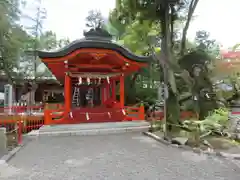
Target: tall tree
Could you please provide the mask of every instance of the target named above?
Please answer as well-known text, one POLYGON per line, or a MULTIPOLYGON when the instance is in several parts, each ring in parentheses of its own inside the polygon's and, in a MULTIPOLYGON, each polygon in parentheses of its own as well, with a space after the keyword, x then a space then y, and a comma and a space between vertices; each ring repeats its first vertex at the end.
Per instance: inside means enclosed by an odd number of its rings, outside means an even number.
POLYGON ((34 52, 33 59, 29 58, 30 62, 32 62, 33 66, 32 72, 33 72, 32 76, 33 76, 35 80, 37 77, 37 68, 38 66, 41 62, 38 60, 37 55, 36 53, 39 48, 40 44, 38 43, 40 42, 39 39, 42 33, 43 27, 43 21, 45 20, 46 16, 46 9, 42 7, 42 0, 34 0, 34 5, 35 13, 34 15, 24 14, 23 13, 22 17, 27 19, 30 20, 31 24, 29 27, 26 27, 30 35, 28 43, 28 47, 27 51, 31 51, 30 50, 34 52))
POLYGON ((210 33, 206 31, 202 30, 196 32, 195 41, 197 47, 195 48, 205 51, 215 58, 217 58, 220 54, 220 47, 218 43, 217 43, 215 39, 211 39, 210 37, 210 33))
POLYGON ((18 22, 20 16, 20 12, 19 8, 20 2, 19 0, 1 0, 0 3, 0 57, 0 70, 3 70, 7 76, 9 81, 9 83, 14 84, 14 81, 13 74, 17 67, 18 66, 18 62, 20 55, 23 50, 23 43, 27 36, 27 34, 26 33, 18 23, 18 22))
MULTIPOLYGON (((49 51, 58 49, 63 47, 69 44, 70 42, 70 40, 66 38, 61 39, 57 39, 57 34, 51 31, 45 31, 47 32, 43 32, 39 38, 38 41, 39 46, 38 49, 49 51)), ((37 74, 36 72, 37 77, 52 77, 52 73, 49 70, 45 65, 45 64, 39 60, 37 60, 41 62, 38 66, 37 69, 37 74)))
MULTIPOLYGON (((21 72, 25 72, 25 76, 29 76, 28 77, 33 75, 33 66, 35 61, 34 60, 34 50, 33 46, 36 41, 38 49, 39 50, 44 50, 49 51, 58 49, 63 47, 69 44, 70 40, 66 38, 61 39, 57 39, 57 34, 52 31, 45 31, 36 39, 35 39, 31 36, 28 37, 28 41, 25 42, 25 49, 26 55, 22 57, 21 65, 21 72)), ((41 61, 38 57, 37 60, 36 74, 35 72, 36 78, 47 77, 52 77, 51 73, 47 68, 41 61)))
POLYGON ((87 27, 92 29, 92 28, 94 29, 102 27, 104 22, 104 19, 100 11, 96 10, 91 10, 88 12, 88 16, 86 18, 86 25, 87 27))
MULTIPOLYGON (((182 78, 181 83, 188 84, 189 87, 192 87, 192 78, 187 70, 179 66, 178 61, 179 56, 177 54, 183 55, 186 50, 186 37, 188 28, 195 9, 199 0, 189 0, 183 1, 173 0, 155 1, 151 1, 143 0, 145 1, 136 0, 132 1, 128 0, 118 0, 115 12, 116 16, 121 24, 125 25, 133 23, 137 19, 142 25, 145 20, 159 24, 160 39, 156 38, 156 43, 151 43, 151 46, 153 47, 160 44, 161 49, 160 53, 154 53, 155 58, 159 63, 164 73, 164 78, 165 90, 168 90, 164 93, 170 95, 166 98, 167 112, 167 116, 171 123, 175 123, 179 121, 180 110, 179 101, 179 92, 180 86, 177 86, 177 82, 176 75, 182 78), (185 22, 181 36, 180 41, 180 47, 178 52, 176 53, 174 48, 175 46, 175 40, 180 38, 176 30, 175 25, 180 22, 185 22)), ((154 48, 151 47, 153 53, 154 48)), ((191 92, 191 88, 187 89, 191 92)))

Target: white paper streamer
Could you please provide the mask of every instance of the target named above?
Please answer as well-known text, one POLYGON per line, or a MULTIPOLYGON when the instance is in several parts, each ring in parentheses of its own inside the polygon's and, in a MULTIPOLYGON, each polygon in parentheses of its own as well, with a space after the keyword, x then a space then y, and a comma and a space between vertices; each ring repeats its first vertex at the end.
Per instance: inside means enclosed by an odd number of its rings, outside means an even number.
POLYGON ((108 85, 110 82, 110 80, 108 76, 107 79, 108 85))
POLYGON ((109 111, 108 114, 109 118, 111 118, 111 113, 109 111))
POLYGON ((124 109, 122 109, 123 116, 124 115, 126 115, 126 113, 124 109))
POLYGON ((87 83, 89 86, 90 82, 90 78, 87 78, 87 83))
POLYGON ((86 113, 86 120, 89 120, 90 118, 89 119, 89 115, 90 114, 86 113))
POLYGON ((98 84, 101 84, 101 78, 98 78, 98 84))
POLYGON ((69 114, 72 119, 73 117, 72 112, 69 113, 69 114))
POLYGON ((81 85, 82 83, 82 77, 79 77, 79 81, 78 84, 81 85))

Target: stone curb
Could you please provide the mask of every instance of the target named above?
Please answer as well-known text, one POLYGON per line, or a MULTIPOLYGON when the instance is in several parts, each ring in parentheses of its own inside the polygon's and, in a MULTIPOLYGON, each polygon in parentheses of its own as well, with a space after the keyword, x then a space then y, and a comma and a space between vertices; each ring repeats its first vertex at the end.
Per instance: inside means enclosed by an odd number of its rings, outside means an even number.
POLYGON ((222 152, 212 151, 205 151, 199 148, 193 148, 186 145, 182 145, 172 144, 171 142, 167 141, 162 138, 158 136, 153 133, 149 132, 143 132, 144 135, 149 137, 163 144, 172 146, 173 147, 180 148, 186 150, 190 150, 194 152, 195 153, 200 154, 204 154, 212 156, 216 156, 224 158, 232 159, 236 160, 240 160, 240 154, 234 154, 222 152))
POLYGON ((15 156, 18 151, 19 153, 20 149, 25 145, 20 145, 16 147, 9 152, 5 155, 0 158, 0 164, 6 163, 10 160, 15 156))
POLYGON ((116 134, 128 132, 143 132, 150 128, 148 127, 150 126, 143 126, 141 127, 137 127, 119 128, 115 128, 97 129, 79 130, 60 131, 52 132, 40 132, 37 134, 35 135, 40 137, 43 136, 67 136, 88 135, 99 135, 116 134))

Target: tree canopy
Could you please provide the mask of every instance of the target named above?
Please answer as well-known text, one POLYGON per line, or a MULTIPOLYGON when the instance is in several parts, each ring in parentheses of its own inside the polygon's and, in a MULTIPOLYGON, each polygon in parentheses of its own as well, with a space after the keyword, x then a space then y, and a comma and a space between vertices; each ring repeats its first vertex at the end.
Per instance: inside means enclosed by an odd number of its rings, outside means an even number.
MULTIPOLYGON (((157 1, 127 0, 117 0, 115 9, 110 13, 109 22, 115 35, 118 36, 119 43, 125 46, 137 54, 142 55, 147 55, 152 54, 155 60, 152 66, 144 71, 138 72, 137 76, 143 81, 153 83, 161 81, 165 83, 168 87, 168 97, 166 101, 168 109, 168 117, 174 122, 179 121, 179 111, 181 107, 187 108, 184 104, 185 100, 193 102, 188 107, 198 114, 202 118, 216 105, 211 105, 212 107, 207 110, 203 110, 204 103, 208 101, 208 94, 213 92, 210 72, 207 65, 219 54, 219 47, 215 40, 211 39, 208 32, 202 30, 196 33, 196 37, 194 42, 190 42, 187 38, 187 31, 194 16, 194 12, 198 4, 199 0, 186 0, 182 1, 174 0, 157 1), (198 104, 193 110, 193 104, 198 104), (201 73, 195 73, 199 71, 201 73)), ((135 84, 134 74, 132 78, 135 84)), ((146 98, 150 91, 148 90, 146 98)))
POLYGON ((51 31, 43 32, 42 29, 44 20, 46 16, 45 10, 41 8, 41 1, 36 0, 36 14, 32 15, 24 14, 25 12, 20 11, 21 0, 1 0, 0 3, 0 58, 0 70, 4 72, 7 77, 8 77, 9 83, 13 84, 16 83, 14 79, 17 79, 14 77, 21 77, 40 75, 51 75, 47 68, 42 68, 42 72, 38 74, 39 66, 43 66, 41 62, 38 60, 37 55, 32 53, 30 54, 25 52, 34 51, 38 49, 52 50, 53 49, 59 48, 69 43, 69 39, 62 39, 58 40, 55 33, 51 31), (20 24, 20 18, 26 19, 26 18, 32 22, 30 27, 25 27, 20 24))

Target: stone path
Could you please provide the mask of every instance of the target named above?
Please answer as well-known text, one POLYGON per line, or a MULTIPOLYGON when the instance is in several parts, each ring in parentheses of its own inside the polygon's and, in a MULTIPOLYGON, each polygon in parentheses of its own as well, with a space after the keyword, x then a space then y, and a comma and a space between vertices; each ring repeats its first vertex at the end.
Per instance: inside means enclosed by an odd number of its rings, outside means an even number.
POLYGON ((236 180, 240 179, 240 166, 229 160, 220 159, 213 157, 208 157, 204 155, 198 155, 191 152, 185 151, 171 147, 168 147, 138 133, 127 133, 118 135, 86 136, 54 137, 42 137, 37 140, 29 142, 27 146, 22 149, 8 164, 0 164, 0 179, 5 180, 94 180, 169 180, 236 180))

